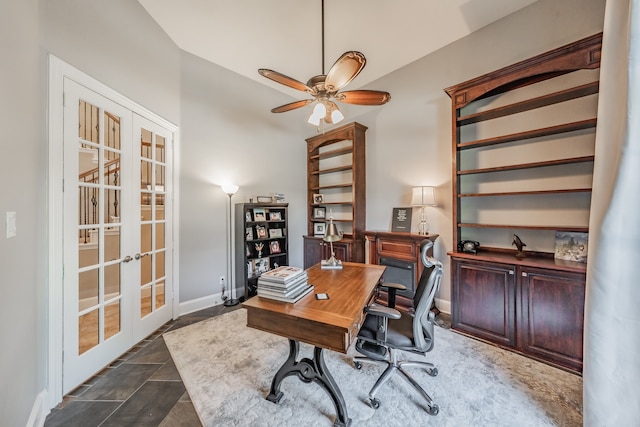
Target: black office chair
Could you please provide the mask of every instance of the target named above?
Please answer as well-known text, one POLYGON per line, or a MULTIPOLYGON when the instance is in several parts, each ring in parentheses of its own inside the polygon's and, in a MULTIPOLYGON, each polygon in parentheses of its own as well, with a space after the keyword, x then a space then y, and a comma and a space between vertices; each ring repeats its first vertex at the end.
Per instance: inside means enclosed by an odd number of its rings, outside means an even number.
MULTIPOLYGON (((420 361, 398 360, 398 350, 425 355, 434 347, 434 315, 430 310, 432 303, 439 288, 443 272, 443 267, 441 262, 427 255, 427 251, 433 246, 433 242, 425 239, 421 244, 421 259, 425 267, 419 281, 414 298, 415 314, 402 313, 391 307, 373 303, 365 308, 367 316, 358 336, 355 349, 366 357, 358 356, 354 358, 355 368, 362 369, 362 361, 383 362, 388 365, 369 393, 369 400, 372 407, 378 409, 381 403, 375 396, 376 392, 391 376, 394 372, 399 372, 427 401, 429 414, 435 415, 439 412, 439 408, 425 391, 403 368, 411 366, 420 366, 426 368, 429 375, 436 376, 438 372, 433 364, 420 361)), ((389 301, 395 300, 395 293, 403 285, 392 284, 388 287, 389 301)), ((384 283, 380 286, 385 287, 384 283)))

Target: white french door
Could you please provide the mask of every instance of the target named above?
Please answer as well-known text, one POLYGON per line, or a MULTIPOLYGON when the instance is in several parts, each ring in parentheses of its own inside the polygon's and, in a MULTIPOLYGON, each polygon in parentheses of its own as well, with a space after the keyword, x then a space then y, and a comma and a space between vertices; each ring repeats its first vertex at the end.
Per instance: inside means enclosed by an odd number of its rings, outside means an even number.
POLYGON ((171 247, 172 223, 170 204, 172 135, 170 131, 66 77, 64 85, 63 175, 64 179, 63 200, 63 345, 64 349, 62 385, 63 394, 69 392, 152 332, 172 317, 171 247))

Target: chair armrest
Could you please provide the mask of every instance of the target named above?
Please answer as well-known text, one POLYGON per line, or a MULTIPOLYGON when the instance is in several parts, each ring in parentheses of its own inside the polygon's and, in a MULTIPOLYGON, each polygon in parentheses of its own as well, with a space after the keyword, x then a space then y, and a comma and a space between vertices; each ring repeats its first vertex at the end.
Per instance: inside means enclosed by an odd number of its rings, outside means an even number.
POLYGON ((369 314, 381 317, 394 319, 398 319, 401 317, 401 313, 397 310, 377 304, 374 304, 369 306, 365 307, 365 312, 369 314))
POLYGON ((401 291, 406 290, 406 286, 398 283, 388 282, 383 282, 378 286, 384 287, 390 289, 399 290, 401 291))
POLYGON ((395 308, 396 302, 396 295, 397 291, 401 291, 406 290, 406 286, 398 283, 388 282, 382 282, 379 286, 387 289, 388 298, 387 303, 388 301, 388 307, 395 308))

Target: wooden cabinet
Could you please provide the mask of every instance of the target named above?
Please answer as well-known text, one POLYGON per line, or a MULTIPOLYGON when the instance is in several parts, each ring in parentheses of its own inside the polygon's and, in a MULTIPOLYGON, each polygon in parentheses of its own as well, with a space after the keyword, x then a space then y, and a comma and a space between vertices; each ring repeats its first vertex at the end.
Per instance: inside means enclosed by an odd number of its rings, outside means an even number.
MULTIPOLYGON (((304 269, 308 268, 318 263, 322 260, 328 259, 331 255, 330 244, 323 241, 321 237, 304 236, 304 269)), ((342 261, 351 261, 353 258, 352 253, 352 249, 354 245, 353 241, 349 239, 345 239, 333 243, 333 247, 336 258, 342 261)))
MULTIPOLYGON (((397 306, 409 310, 413 308, 413 299, 417 285, 424 267, 420 259, 420 244, 425 238, 434 242, 438 238, 438 234, 421 235, 409 233, 373 231, 365 231, 367 263, 387 266, 383 277, 385 281, 403 284, 407 289, 397 294, 397 306)), ((386 296, 382 294, 380 300, 386 300, 386 296)), ((433 255, 433 249, 429 250, 428 255, 433 255)))
POLYGON ((461 240, 480 241, 480 250, 474 255, 452 251, 452 328, 570 370, 581 372, 585 274, 586 264, 553 259, 557 233, 588 233, 593 164, 595 157, 595 134, 602 34, 600 33, 451 87, 444 89, 452 99, 453 201, 453 248, 461 240), (514 232, 526 243, 526 258, 519 260, 514 257, 514 232))
POLYGON ((582 371, 584 305, 586 274, 527 267, 522 267, 517 270, 521 300, 519 338, 519 345, 524 352, 569 368, 578 371, 582 371))
POLYGON ((366 219, 366 183, 365 138, 366 127, 358 123, 354 122, 307 139, 307 234, 304 238, 304 263, 305 269, 325 258, 321 252, 320 236, 315 235, 316 224, 328 222, 330 215, 338 228, 344 235, 344 239, 333 246, 337 258, 343 261, 364 262, 364 234, 366 219))
POLYGON ((261 273, 279 266, 288 265, 288 203, 237 203, 235 207, 235 230, 234 234, 235 250, 235 274, 236 288, 243 288, 245 300, 255 295, 257 290, 257 280, 261 273))
POLYGON ((577 372, 582 371, 583 326, 585 283, 586 273, 577 266, 569 271, 562 265, 552 266, 553 260, 548 260, 546 268, 527 264, 536 264, 536 260, 528 260, 521 263, 507 254, 500 254, 487 261, 469 255, 464 258, 454 256, 452 266, 454 289, 452 297, 452 329, 498 344, 559 367, 577 372))

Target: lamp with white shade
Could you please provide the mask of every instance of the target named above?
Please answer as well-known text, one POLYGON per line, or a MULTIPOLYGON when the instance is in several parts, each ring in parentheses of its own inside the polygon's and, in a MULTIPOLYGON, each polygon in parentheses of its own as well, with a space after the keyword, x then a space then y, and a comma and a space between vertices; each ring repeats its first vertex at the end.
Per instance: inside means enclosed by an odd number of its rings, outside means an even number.
POLYGON ((412 196, 411 205, 421 207, 421 220, 418 234, 423 235, 428 235, 429 225, 426 220, 425 210, 425 206, 437 206, 435 194, 435 186, 420 186, 412 188, 412 196))
POLYGON ((229 197, 229 206, 228 210, 229 216, 228 215, 229 220, 227 230, 227 248, 228 254, 227 273, 229 292, 228 298, 224 293, 224 287, 223 290, 223 294, 222 298, 224 301, 224 306, 235 306, 240 302, 238 298, 234 298, 234 291, 235 285, 233 275, 233 266, 232 235, 232 205, 231 201, 232 197, 238 190, 240 186, 229 184, 225 184, 221 186, 222 191, 226 193, 229 197))

